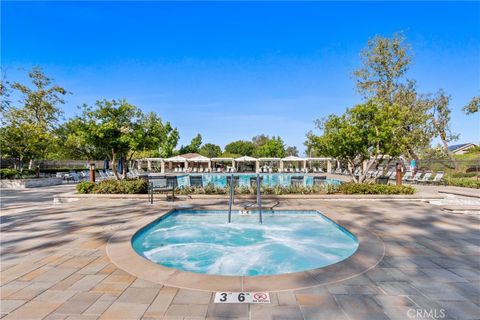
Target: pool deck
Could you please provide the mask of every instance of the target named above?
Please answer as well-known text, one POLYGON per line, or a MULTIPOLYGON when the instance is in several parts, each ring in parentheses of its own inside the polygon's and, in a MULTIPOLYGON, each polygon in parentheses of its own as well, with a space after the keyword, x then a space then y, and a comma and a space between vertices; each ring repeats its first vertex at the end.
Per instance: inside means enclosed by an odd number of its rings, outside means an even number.
MULTIPOLYGON (((112 236, 129 228, 141 219, 154 219, 160 212, 179 206, 207 207, 214 206, 227 207, 224 199, 182 199, 173 203, 158 199, 152 206, 143 199, 83 199, 73 202, 53 204, 53 196, 73 190, 73 186, 54 187, 20 190, 2 190, 1 217, 1 319, 263 319, 426 319, 434 313, 438 319, 480 319, 480 214, 454 214, 428 202, 405 198, 401 201, 386 201, 382 199, 370 199, 366 201, 348 197, 334 200, 297 198, 281 199, 277 209, 315 209, 330 215, 339 223, 357 230, 367 230, 379 237, 385 246, 385 255, 379 264, 364 273, 342 281, 297 290, 271 291, 271 304, 214 304, 212 292, 177 288, 142 279, 119 268, 111 261, 106 251, 108 243, 116 240, 112 236)), ((419 197, 442 197, 441 191, 471 192, 474 197, 478 190, 437 187, 420 187, 419 197)))

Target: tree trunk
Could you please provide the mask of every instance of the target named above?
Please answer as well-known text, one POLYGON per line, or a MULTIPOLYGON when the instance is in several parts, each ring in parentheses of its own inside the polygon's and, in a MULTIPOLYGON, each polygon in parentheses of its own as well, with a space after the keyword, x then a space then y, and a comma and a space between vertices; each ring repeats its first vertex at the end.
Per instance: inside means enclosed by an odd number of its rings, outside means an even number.
POLYGON ((33 168, 33 159, 30 159, 29 161, 28 170, 32 170, 33 168))
POLYGON ((123 156, 121 157, 122 171, 122 179, 126 179, 126 175, 127 169, 126 165, 125 156, 123 156))
POLYGON ((455 170, 457 171, 458 169, 458 164, 453 154, 449 149, 449 147, 447 141, 443 138, 441 137, 442 142, 444 146, 444 148, 453 164, 455 170))
POLYGON ((116 160, 116 153, 112 151, 111 162, 112 171, 116 179, 116 180, 120 180, 120 178, 117 171, 116 160))
POLYGON ((347 169, 350 175, 351 176, 354 183, 358 183, 358 178, 354 173, 355 165, 353 161, 348 161, 349 165, 347 165, 347 169))
POLYGON ((361 176, 359 177, 358 182, 359 183, 364 183, 367 178, 367 173, 374 164, 376 164, 377 160, 376 158, 374 159, 370 159, 367 164, 367 166, 364 171, 363 171, 361 176))

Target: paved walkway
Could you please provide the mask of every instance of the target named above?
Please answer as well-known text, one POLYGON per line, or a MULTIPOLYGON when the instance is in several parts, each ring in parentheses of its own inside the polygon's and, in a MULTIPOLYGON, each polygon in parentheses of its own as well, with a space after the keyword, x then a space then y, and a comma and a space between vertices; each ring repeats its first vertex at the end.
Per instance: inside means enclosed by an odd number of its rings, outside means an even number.
MULTIPOLYGON (((348 221, 371 230, 381 237, 386 245, 386 256, 377 267, 364 274, 340 283, 305 290, 271 293, 272 303, 268 305, 219 305, 212 302, 212 293, 166 287, 139 279, 115 267, 106 256, 105 247, 109 237, 125 223, 144 216, 155 216, 158 210, 173 204, 159 201, 152 206, 137 200, 85 200, 53 206, 49 189, 8 191, 8 200, 2 204, 1 291, 1 317, 5 319, 238 319, 434 319, 480 319, 480 246, 479 216, 451 214, 441 211, 438 207, 422 202, 357 201, 353 200, 329 201, 292 199, 281 202, 280 208, 294 207, 317 209, 324 212, 337 212, 342 216, 339 222, 348 221)), ((177 201, 174 205, 195 205, 211 204, 212 200, 177 201)), ((218 200, 216 204, 225 205, 224 201, 218 200)))

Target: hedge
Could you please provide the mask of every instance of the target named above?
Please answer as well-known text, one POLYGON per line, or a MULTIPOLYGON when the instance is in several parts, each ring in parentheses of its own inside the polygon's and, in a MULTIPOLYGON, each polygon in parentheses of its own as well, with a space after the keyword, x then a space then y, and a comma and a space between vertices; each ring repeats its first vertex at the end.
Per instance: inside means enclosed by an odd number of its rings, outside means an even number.
MULTIPOLYGON (((276 186, 272 187, 262 186, 261 191, 262 195, 275 195, 298 194, 308 194, 331 193, 335 193, 338 188, 337 186, 329 184, 323 184, 325 185, 311 186, 296 185, 284 186, 276 186)), ((177 188, 176 193, 181 195, 200 194, 228 194, 230 188, 226 187, 216 187, 211 184, 201 187, 191 187, 193 186, 177 188)), ((249 195, 247 194, 255 195, 257 191, 256 186, 248 187, 237 187, 235 189, 235 194, 244 195, 249 195)))
POLYGON ((130 180, 107 180, 101 181, 96 184, 92 182, 85 181, 78 183, 76 187, 78 192, 84 194, 88 193, 101 194, 144 194, 148 192, 148 182, 143 179, 134 179, 130 180))
POLYGON ((447 177, 445 180, 446 184, 450 186, 454 186, 471 188, 480 189, 480 180, 475 179, 463 178, 456 178, 447 177))
MULTIPOLYGON (((365 184, 345 183, 339 186, 328 184, 310 186, 296 185, 268 187, 265 186, 261 188, 261 194, 266 195, 308 194, 330 194, 334 193, 355 194, 412 194, 416 191, 413 187, 409 186, 383 185, 379 184, 365 184)), ((86 181, 77 184, 77 192, 82 193, 109 194, 143 194, 148 192, 148 181, 141 179, 134 180, 105 180, 96 184, 86 181)), ((200 194, 214 194, 227 195, 229 190, 228 187, 217 187, 210 184, 203 187, 182 187, 176 189, 176 193, 183 195, 200 194)), ((250 187, 235 187, 235 194, 245 194, 256 195, 256 186, 250 187)))
POLYGON ((388 185, 368 183, 359 184, 350 182, 351 183, 345 183, 340 186, 338 192, 346 194, 383 194, 387 195, 396 194, 414 194, 415 190, 413 187, 404 185, 399 186, 395 185, 388 185))
POLYGON ((35 171, 26 169, 22 170, 10 169, 0 169, 0 179, 14 179, 31 178, 35 177, 35 171))

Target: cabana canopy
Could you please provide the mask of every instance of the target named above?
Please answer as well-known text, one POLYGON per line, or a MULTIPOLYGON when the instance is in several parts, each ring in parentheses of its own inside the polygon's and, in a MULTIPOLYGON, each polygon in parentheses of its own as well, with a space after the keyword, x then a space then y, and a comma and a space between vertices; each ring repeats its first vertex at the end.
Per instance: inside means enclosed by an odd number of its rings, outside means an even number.
POLYGON ((285 161, 305 161, 305 158, 295 157, 297 156, 290 156, 283 158, 280 160, 285 161))
POLYGON ((237 158, 234 160, 237 162, 256 162, 257 160, 258 159, 248 156, 245 156, 237 158))
POLYGON ((188 161, 193 162, 210 162, 210 159, 204 156, 200 155, 189 159, 188 160, 188 161))
POLYGON ((139 161, 160 161, 158 162, 165 160, 162 158, 143 158, 141 159, 136 160, 139 161))
POLYGON ((308 161, 323 161, 332 160, 332 158, 324 157, 309 157, 305 159, 308 161))
POLYGON ((210 160, 214 162, 228 161, 232 161, 234 160, 233 158, 221 157, 217 157, 215 158, 211 158, 210 160))
POLYGON ((263 158, 258 158, 259 161, 278 161, 282 160, 280 158, 272 157, 265 157, 263 158))
POLYGON ((187 159, 183 157, 179 156, 175 156, 173 157, 172 157, 164 159, 165 162, 183 162, 187 161, 187 159))

